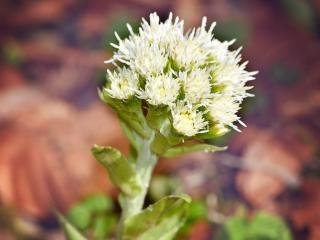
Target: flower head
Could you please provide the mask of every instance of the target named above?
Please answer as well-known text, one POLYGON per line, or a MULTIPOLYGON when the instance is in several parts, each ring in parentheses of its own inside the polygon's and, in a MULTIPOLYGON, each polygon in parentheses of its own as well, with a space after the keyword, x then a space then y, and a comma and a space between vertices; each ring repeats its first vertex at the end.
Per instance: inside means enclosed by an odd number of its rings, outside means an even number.
POLYGON ((128 68, 119 68, 118 71, 112 72, 108 70, 107 72, 108 78, 108 82, 109 86, 106 90, 110 95, 112 97, 118 99, 127 99, 135 94, 138 88, 138 74, 129 70, 128 68))
POLYGON ((162 104, 170 106, 171 105, 175 102, 178 96, 180 88, 180 82, 177 80, 173 80, 172 76, 169 74, 159 74, 159 75, 147 77, 145 87, 141 94, 141 98, 145 98, 150 104, 155 105, 160 105, 162 104))
POLYGON ((188 101, 192 103, 197 103, 201 104, 202 103, 204 99, 208 99, 212 97, 211 90, 211 79, 210 72, 209 72, 205 69, 196 68, 196 69, 188 73, 187 72, 183 72, 179 73, 179 76, 182 82, 184 92, 188 101))
POLYGON ((171 111, 172 111, 173 123, 174 128, 180 133, 182 134, 190 137, 195 135, 199 133, 205 132, 207 131, 208 123, 204 118, 203 114, 197 108, 197 107, 187 102, 180 101, 176 103, 178 104, 172 106, 171 111))
POLYGON ((222 128, 225 126, 228 126, 233 128, 238 131, 240 131, 236 125, 233 123, 241 120, 240 119, 237 115, 236 113, 238 112, 240 108, 240 104, 236 101, 232 95, 224 95, 220 94, 222 95, 216 95, 215 97, 211 99, 209 104, 208 105, 208 109, 211 117, 214 123, 215 123, 222 128))
POLYGON ((248 81, 253 80, 256 73, 246 71, 247 62, 241 63, 241 48, 232 52, 229 48, 234 41, 222 42, 213 37, 214 23, 207 28, 207 20, 204 16, 200 28, 194 28, 185 35, 182 22, 178 17, 174 19, 171 13, 166 21, 161 22, 157 13, 151 13, 149 21, 142 19, 142 23, 138 33, 134 33, 130 25, 127 25, 131 36, 123 40, 116 34, 119 43, 111 45, 117 49, 110 61, 116 65, 116 70, 112 73, 108 71, 109 83, 105 89, 112 98, 126 100, 132 97, 140 98, 148 104, 156 106, 161 105, 167 106, 171 113, 172 126, 181 134, 190 137, 208 131, 212 128, 224 130, 229 127, 239 130, 237 122, 243 125, 238 114, 243 99, 253 95, 247 92, 251 87, 245 85, 248 81), (125 67, 120 68, 119 63, 125 67))

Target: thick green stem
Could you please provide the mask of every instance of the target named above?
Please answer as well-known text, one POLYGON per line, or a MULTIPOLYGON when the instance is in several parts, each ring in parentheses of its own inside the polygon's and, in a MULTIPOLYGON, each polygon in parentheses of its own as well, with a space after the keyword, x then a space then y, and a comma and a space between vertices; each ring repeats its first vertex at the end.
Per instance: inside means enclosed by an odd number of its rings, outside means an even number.
POLYGON ((153 170, 157 162, 158 156, 151 151, 151 144, 154 138, 154 135, 148 139, 142 139, 137 150, 136 170, 140 176, 143 187, 143 189, 140 194, 133 198, 128 197, 121 195, 119 199, 122 211, 121 219, 118 231, 117 240, 121 240, 122 238, 123 226, 125 219, 138 213, 142 210, 144 202, 149 186, 153 170))

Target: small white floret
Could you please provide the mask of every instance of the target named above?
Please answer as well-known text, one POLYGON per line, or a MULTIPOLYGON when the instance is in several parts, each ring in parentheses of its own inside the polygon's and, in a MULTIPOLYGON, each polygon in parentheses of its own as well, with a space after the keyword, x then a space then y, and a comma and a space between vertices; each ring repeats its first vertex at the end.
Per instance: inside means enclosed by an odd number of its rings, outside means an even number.
POLYGON ((190 137, 200 133, 206 132, 208 127, 208 122, 205 120, 202 112, 197 110, 193 105, 185 102, 180 101, 176 105, 172 106, 171 110, 173 119, 173 125, 176 130, 180 133, 182 134, 190 137))
POLYGON ((108 70, 107 72, 108 76, 108 80, 110 83, 110 87, 105 89, 111 97, 118 99, 127 99, 135 94, 138 88, 138 75, 134 72, 128 69, 124 68, 123 68, 112 73, 112 72, 108 70))
POLYGON ((240 107, 240 103, 235 100, 232 96, 228 95, 217 95, 212 99, 208 105, 208 109, 211 117, 213 119, 214 123, 220 125, 222 129, 223 128, 227 126, 230 127, 234 128, 235 130, 240 131, 240 130, 234 123, 241 120, 237 115, 238 110, 239 111, 240 107))
POLYGON ((211 78, 209 73, 210 72, 205 69, 201 69, 197 68, 195 69, 189 73, 185 72, 180 72, 179 77, 183 84, 184 93, 187 100, 188 101, 192 103, 196 103, 201 104, 202 100, 210 98, 211 94, 211 78))
POLYGON ((180 88, 180 84, 179 79, 175 79, 171 74, 160 74, 156 76, 149 76, 146 81, 145 89, 141 94, 142 98, 146 99, 150 104, 155 105, 162 105, 160 104, 168 105, 172 105, 175 101, 176 100, 179 93, 180 88))

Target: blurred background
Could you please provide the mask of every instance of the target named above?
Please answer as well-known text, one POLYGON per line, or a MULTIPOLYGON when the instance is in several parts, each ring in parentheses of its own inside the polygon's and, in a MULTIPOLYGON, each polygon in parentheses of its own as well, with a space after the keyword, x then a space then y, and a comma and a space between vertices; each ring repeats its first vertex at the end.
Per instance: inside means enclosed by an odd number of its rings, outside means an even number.
POLYGON ((119 207, 116 200, 117 190, 113 188, 104 170, 95 161, 90 153, 90 148, 94 143, 115 146, 126 152, 127 143, 112 111, 101 103, 97 96, 97 88, 104 83, 107 66, 102 62, 111 56, 113 50, 108 43, 115 42, 114 30, 122 37, 129 35, 124 23, 130 22, 137 30, 141 18, 156 10, 164 21, 170 11, 185 20, 186 28, 197 26, 205 14, 210 21, 217 21, 215 36, 221 40, 237 39, 234 49, 242 45, 244 58, 250 61, 248 69, 261 71, 253 83, 256 97, 245 101, 241 114, 248 126, 242 133, 232 132, 221 139, 213 140, 213 144, 230 146, 227 151, 211 155, 202 153, 194 154, 175 159, 161 159, 156 171, 148 197, 148 203, 153 202, 167 194, 184 191, 194 198, 186 226, 179 232, 177 239, 203 240, 212 239, 238 240, 251 239, 297 239, 320 240, 320 125, 320 1, 316 0, 80 0, 29 0, 2 0, 0 4, 0 240, 23 239, 65 239, 53 210, 57 210, 66 215, 71 222, 93 239, 112 239, 119 214, 119 207))

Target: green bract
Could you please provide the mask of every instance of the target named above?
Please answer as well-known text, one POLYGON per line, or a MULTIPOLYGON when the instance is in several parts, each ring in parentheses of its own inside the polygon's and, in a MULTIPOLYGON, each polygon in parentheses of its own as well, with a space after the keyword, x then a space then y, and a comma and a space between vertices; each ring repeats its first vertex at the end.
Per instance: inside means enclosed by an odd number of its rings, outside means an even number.
POLYGON ((156 239, 159 240, 170 240, 175 234, 183 224, 186 219, 187 215, 188 205, 190 202, 190 197, 182 195, 181 196, 175 195, 177 196, 169 196, 162 199, 147 208, 140 213, 128 218, 125 222, 124 227, 123 240, 137 240, 135 239, 144 240, 156 239))
POLYGON ((92 149, 92 152, 95 157, 107 170, 110 178, 116 186, 120 188, 123 193, 129 197, 133 197, 139 194, 142 190, 142 185, 140 177, 134 168, 121 153, 121 152, 117 150, 110 147, 103 147, 95 145, 92 149))

